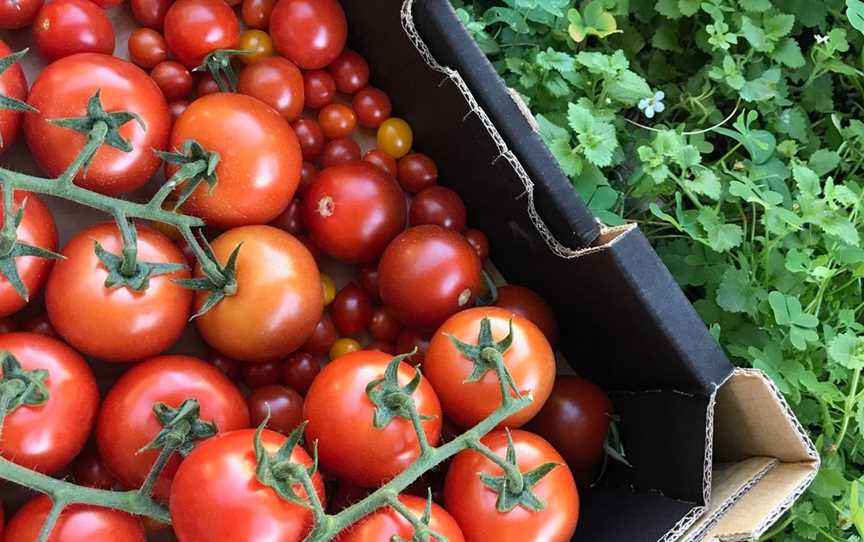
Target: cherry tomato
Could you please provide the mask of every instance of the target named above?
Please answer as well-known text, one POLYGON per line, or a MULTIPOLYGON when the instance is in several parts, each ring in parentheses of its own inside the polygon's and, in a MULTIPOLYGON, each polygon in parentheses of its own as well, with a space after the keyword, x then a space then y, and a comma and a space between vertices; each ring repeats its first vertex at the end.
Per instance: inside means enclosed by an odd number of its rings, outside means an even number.
POLYGON ((318 120, 324 134, 329 139, 335 139, 349 136, 353 131, 356 125, 356 116, 349 106, 339 103, 333 103, 323 107, 319 113, 318 120))
POLYGON ((197 96, 200 97, 216 93, 221 92, 217 83, 209 73, 204 73, 200 78, 196 87, 197 96))
MULTIPOLYGON (((368 325, 370 334, 374 339, 392 343, 396 341, 402 329, 402 326, 391 310, 386 307, 378 307, 373 311, 368 325)), ((411 350, 411 349, 405 351, 407 352, 411 350)))
POLYGON ((393 308, 401 321, 405 324, 423 328, 435 328, 450 316, 460 310, 472 306, 475 298, 482 286, 481 264, 473 249, 460 234, 434 225, 412 227, 394 239, 386 249, 379 263, 381 297, 385 304, 393 308))
POLYGON ((19 330, 19 325, 16 319, 11 317, 0 318, 0 335, 13 332, 19 330))
MULTIPOLYGON (((347 530, 337 538, 338 542, 389 542, 395 538, 410 540, 414 537, 414 528, 405 518, 391 507, 384 507, 371 514, 347 530)), ((450 542, 464 542, 465 539, 455 519, 443 508, 437 504, 432 503, 429 527, 450 542)), ((418 518, 423 518, 427 503, 426 499, 407 494, 399 496, 400 502, 418 518)))
MULTIPOLYGON (((49 539, 52 542, 80 542, 85 540, 89 542, 146 542, 145 532, 139 520, 133 516, 119 511, 93 506, 75 504, 63 509, 49 539)), ((4 542, 31 542, 37 540, 43 524, 47 518, 52 505, 50 498, 44 495, 33 498, 12 517, 5 530, 4 542)))
MULTIPOLYGON (((479 474, 502 476, 502 469, 476 451, 466 450, 456 456, 448 470, 444 493, 444 503, 459 525, 467 540, 505 539, 510 540, 534 540, 548 542, 569 542, 576 528, 579 516, 579 497, 573 476, 561 457, 550 444, 537 435, 524 431, 517 430, 512 432, 517 464, 523 474, 547 463, 554 463, 558 465, 532 488, 533 492, 546 506, 542 511, 532 511, 522 506, 517 506, 507 513, 499 512, 496 507, 498 495, 484 484, 479 474)), ((489 434, 480 441, 503 459, 506 455, 508 444, 507 435, 502 429, 489 434)))
MULTIPOLYGON (((249 415, 245 401, 233 384, 216 368, 200 359, 186 356, 168 355, 149 359, 130 369, 114 384, 104 401, 95 430, 100 454, 106 466, 124 487, 131 489, 140 487, 159 454, 159 450, 139 451, 153 440, 162 428, 152 409, 157 402, 176 408, 189 398, 200 402, 200 419, 214 423, 219 431, 224 432, 249 427, 249 415)), ((154 495, 161 500, 168 499, 172 479, 181 461, 181 456, 174 454, 154 485, 154 495)))
POLYGON ((73 476, 76 483, 87 487, 91 487, 99 489, 113 489, 117 481, 105 466, 98 454, 93 450, 85 450, 75 461, 73 465, 73 476))
POLYGON ((131 33, 128 39, 128 47, 130 60, 140 67, 147 69, 151 69, 168 58, 168 51, 167 44, 164 38, 158 31, 148 28, 138 28, 131 33))
POLYGON ((207 357, 207 361, 222 372, 227 377, 232 380, 238 379, 241 375, 241 366, 240 362, 217 351, 211 349, 207 357))
MULTIPOLYGON (((300 146, 289 124, 274 110, 257 100, 246 95, 230 93, 217 93, 195 100, 175 122, 170 141, 170 149, 181 149, 187 140, 194 139, 209 151, 219 153, 221 158, 216 169, 217 183, 213 189, 203 182, 182 206, 187 213, 203 218, 210 226, 225 228, 270 222, 285 210, 291 201, 300 177, 301 155, 300 146)), ((166 176, 172 175, 178 166, 166 167, 166 176)))
POLYGON ((347 94, 354 94, 365 87, 369 81, 369 65, 361 55, 354 51, 346 48, 342 52, 327 68, 335 80, 337 89, 341 92, 347 94))
POLYGON ((164 20, 164 31, 166 40, 170 49, 183 64, 190 68, 198 67, 208 54, 218 49, 236 49, 240 35, 240 26, 236 15, 229 5, 222 0, 177 0, 168 8, 164 20))
POLYGON ((318 170, 316 166, 310 162, 304 161, 301 167, 301 179, 296 194, 301 197, 305 191, 312 183, 316 179, 318 174, 318 170))
POLYGON ((411 153, 400 159, 398 163, 398 179, 405 192, 418 193, 436 183, 438 178, 438 170, 434 161, 426 155, 421 153, 411 153))
POLYGON ((359 270, 358 274, 361 285, 364 289, 371 297, 374 302, 380 299, 379 282, 379 274, 377 268, 373 267, 364 267, 359 270))
POLYGON ((238 84, 239 92, 259 99, 279 112, 287 121, 292 122, 298 118, 302 112, 304 103, 304 94, 302 74, 298 68, 288 60, 282 57, 268 56, 247 67, 241 72, 238 84))
POLYGON ((43 0, 2 0, 0 3, 0 29, 14 29, 23 28, 30 25, 35 18, 37 13, 43 5, 43 0))
POLYGON ((396 348, 394 344, 387 342, 378 340, 374 340, 367 345, 363 348, 364 350, 375 351, 383 352, 391 355, 391 356, 396 354, 396 348))
POLYGON ((171 3, 171 0, 130 0, 130 6, 134 19, 142 26, 158 30, 162 28, 167 11, 171 3))
POLYGON ((338 332, 343 335, 354 336, 367 328, 372 316, 372 303, 367 293, 355 283, 351 282, 341 289, 336 296, 331 307, 332 320, 338 332))
POLYGON ((477 307, 460 312, 448 319, 433 336, 424 362, 424 373, 439 394, 446 414, 453 422, 462 427, 474 426, 488 416, 500 406, 502 400, 498 377, 494 370, 489 370, 478 382, 465 382, 474 370, 475 364, 459 352, 450 340, 454 338, 472 345, 477 345, 481 322, 485 317, 490 321, 493 340, 497 342, 505 338, 512 328, 512 343, 503 356, 504 363, 521 395, 532 394, 533 403, 506 419, 499 427, 520 427, 536 415, 550 395, 554 382, 556 369, 554 353, 542 332, 529 320, 512 312, 496 307, 477 307))
POLYGON ((99 53, 110 55, 114 52, 115 38, 114 31, 110 20, 102 9, 90 0, 55 0, 44 5, 40 10, 33 24, 33 38, 41 53, 50 61, 78 53, 99 53))
POLYGON ((321 158, 321 166, 325 168, 360 160, 361 156, 361 150, 358 144, 352 138, 338 138, 328 142, 324 147, 321 158))
POLYGON ((322 273, 321 275, 322 285, 324 297, 324 302, 325 306, 329 305, 332 303, 336 296, 335 284, 331 278, 327 275, 322 273))
POLYGON ((304 160, 311 160, 316 158, 322 153, 325 143, 325 138, 322 129, 316 120, 308 118, 299 118, 292 125, 299 142, 304 160))
POLYGON ((429 347, 431 338, 429 333, 411 328, 405 328, 399 334, 396 341, 396 351, 403 353, 411 352, 416 348, 418 351, 406 360, 413 365, 418 366, 422 365, 429 347))
POLYGON ((329 355, 331 360, 344 356, 344 355, 362 350, 362 345, 357 340, 349 338, 338 338, 333 344, 330 350, 329 355))
POLYGON ((34 159, 41 169, 50 176, 58 176, 75 160, 86 143, 87 135, 52 124, 49 119, 84 116, 89 99, 99 91, 102 105, 106 111, 127 111, 139 116, 147 130, 133 120, 119 129, 119 134, 131 144, 133 150, 128 153, 107 145, 101 146, 87 169, 76 176, 75 184, 110 195, 117 195, 143 186, 157 170, 162 162, 152 149, 164 149, 170 129, 171 121, 166 102, 156 83, 142 70, 130 62, 104 55, 88 53, 64 58, 51 64, 41 71, 31 89, 28 102, 41 112, 26 115, 24 123, 25 136, 34 159))
POLYGON ((303 232, 302 211, 300 200, 294 198, 286 209, 278 216, 270 222, 270 225, 277 227, 295 236, 303 232))
POLYGON ((275 4, 275 0, 243 0, 241 8, 241 16, 245 25, 251 28, 266 29, 269 25, 269 21, 272 10, 275 4))
POLYGON ((588 380, 573 376, 559 376, 546 403, 537 415, 533 418, 528 426, 531 430, 548 440, 562 455, 573 470, 578 472, 588 470, 594 467, 602 460, 604 453, 604 445, 609 429, 613 406, 607 394, 597 386, 588 380), (580 438, 572 438, 577 434, 580 438))
MULTIPOLYGON (((463 233, 464 236, 475 251, 481 261, 485 261, 489 257, 490 251, 490 247, 488 239, 484 233, 478 229, 468 228, 463 233)), ((554 343, 550 338, 550 342, 554 343)))
POLYGON ((352 100, 352 106, 357 116, 359 124, 363 127, 377 129, 383 122, 389 118, 392 111, 392 105, 389 96, 379 89, 372 87, 367 87, 358 91, 354 96, 352 100))
POLYGON ((357 161, 325 168, 307 189, 303 199, 304 222, 314 242, 330 255, 347 262, 359 262, 374 261, 404 227, 406 210, 404 197, 397 183, 390 177, 369 163, 357 161))
POLYGON ((277 384, 272 384, 254 389, 247 399, 247 403, 250 413, 252 426, 258 427, 269 416, 266 428, 287 435, 303 422, 303 397, 294 390, 277 384))
MULTIPOLYGON (((13 210, 24 209, 22 222, 17 226, 16 235, 19 243, 38 247, 52 251, 57 251, 57 231, 52 215, 41 199, 34 194, 23 191, 15 191, 13 197, 13 210)), ((19 276, 32 300, 44 286, 55 260, 30 256, 20 256, 15 258, 15 265, 19 276)), ((27 303, 4 276, 0 276, 0 317, 9 316, 24 307, 27 303)), ((2 205, 0 205, 0 225, 5 221, 2 205)))
MULTIPOLYGON (((235 228, 224 233, 213 241, 212 248, 222 266, 237 246, 242 243, 236 263, 237 290, 195 321, 205 341, 218 350, 241 361, 256 362, 282 358, 300 347, 312 333, 323 312, 323 295, 318 268, 309 251, 293 236, 276 228, 258 225, 235 228)), ((200 308, 207 296, 207 292, 196 293, 195 308, 200 308)), ((201 276, 201 269, 196 267, 196 276, 201 276)))
POLYGON ((123 0, 93 0, 95 4, 99 6, 104 9, 117 6, 123 3, 123 0))
POLYGON ((409 124, 404 120, 399 118, 391 117, 380 124, 377 133, 377 147, 397 159, 406 155, 411 149, 413 142, 413 133, 409 124))
POLYGON ((168 102, 181 99, 188 97, 192 90, 193 82, 191 74, 187 68, 181 63, 173 61, 164 61, 156 65, 150 73, 151 78, 156 82, 168 102))
POLYGON ((498 288, 498 295, 495 305, 529 319, 543 332, 550 344, 554 346, 557 342, 558 329, 556 317, 552 309, 545 300, 535 292, 525 287, 513 285, 506 285, 498 288))
MULTIPOLYGON (((382 377, 392 357, 381 352, 359 351, 338 357, 325 367, 312 384, 304 402, 304 417, 308 420, 307 437, 310 442, 318 441, 319 457, 322 465, 341 479, 360 486, 375 487, 403 471, 420 455, 420 448, 410 420, 396 416, 385 428, 374 427, 375 406, 367 395, 366 389, 370 382, 382 377)), ((439 440, 442 420, 440 406, 434 390, 424 378, 412 395, 422 419, 421 423, 430 445, 435 446, 439 440)), ((403 361, 398 368, 399 385, 404 386, 415 376, 415 369, 403 361)))
MULTIPOLYGON (((27 81, 20 63, 15 63, 5 70, 0 76, 0 95, 15 99, 26 102, 28 90, 27 81)), ((0 152, 4 151, 15 142, 21 125, 22 117, 22 112, 4 108, 0 108, 0 152)), ((4 41, 0 40, 0 59, 5 58, 13 52, 4 41)), ((0 0, 0 19, 2 19, 2 12, 5 8, 5 4, 14 2, 11 0, 0 0)))
POLYGON ((272 11, 270 19, 270 30, 276 50, 303 69, 320 69, 334 61, 343 50, 347 37, 347 20, 338 0, 279 0, 272 11))
POLYGON ((189 102, 185 100, 177 100, 169 104, 169 109, 173 122, 189 107, 189 102))
POLYGON ((409 223, 413 226, 428 224, 433 224, 459 232, 465 229, 467 212, 460 196, 452 190, 439 186, 430 186, 417 194, 412 200, 409 213, 409 223))
POLYGON ((242 364, 241 371, 243 381, 252 388, 257 388, 278 383, 281 378, 283 370, 283 363, 277 360, 258 363, 242 364))
POLYGON ((371 163, 389 175, 395 178, 397 171, 397 163, 390 155, 377 149, 369 150, 363 157, 363 160, 371 163))
POLYGON ((326 354, 330 352, 331 348, 338 337, 335 327, 330 317, 325 314, 316 325, 312 333, 302 347, 302 350, 315 354, 326 354))
POLYGON ((302 395, 306 394, 313 380, 317 376, 321 369, 320 363, 309 353, 300 351, 293 354, 287 359, 283 367, 282 381, 284 384, 302 395))
POLYGON ((246 64, 253 64, 273 56, 273 45, 270 37, 265 31, 254 29, 244 31, 240 36, 239 43, 239 48, 249 53, 240 57, 246 64))
POLYGON ((305 101, 305 107, 312 109, 318 109, 333 102, 336 94, 336 83, 332 76, 327 72, 323 70, 311 70, 303 73, 305 101))
MULTIPOLYGON (((20 331, 28 332, 46 336, 57 339, 61 338, 51 324, 47 314, 43 312, 41 312, 24 320, 21 324, 20 331)), ((9 330, 10 332, 15 330, 9 330)))

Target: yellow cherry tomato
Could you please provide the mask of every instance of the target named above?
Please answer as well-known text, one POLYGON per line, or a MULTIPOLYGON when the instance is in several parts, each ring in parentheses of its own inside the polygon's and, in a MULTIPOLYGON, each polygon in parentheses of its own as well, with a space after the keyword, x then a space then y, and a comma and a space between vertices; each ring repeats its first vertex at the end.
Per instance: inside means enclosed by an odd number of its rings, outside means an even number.
POLYGON ((323 290, 324 298, 324 306, 328 305, 334 300, 336 292, 335 284, 331 278, 327 275, 321 272, 321 281, 323 290))
POLYGON ((413 133, 409 124, 404 120, 399 118, 391 117, 383 122, 378 128, 377 137, 377 147, 396 159, 403 157, 411 150, 413 142, 413 133))
POLYGON ((333 343, 329 354, 331 360, 335 359, 349 353, 358 351, 362 349, 361 344, 356 340, 349 338, 339 338, 333 343))
POLYGON ((240 57, 248 64, 255 63, 273 55, 273 45, 271 37, 264 31, 255 29, 251 29, 243 32, 240 37, 239 48, 250 52, 240 57))

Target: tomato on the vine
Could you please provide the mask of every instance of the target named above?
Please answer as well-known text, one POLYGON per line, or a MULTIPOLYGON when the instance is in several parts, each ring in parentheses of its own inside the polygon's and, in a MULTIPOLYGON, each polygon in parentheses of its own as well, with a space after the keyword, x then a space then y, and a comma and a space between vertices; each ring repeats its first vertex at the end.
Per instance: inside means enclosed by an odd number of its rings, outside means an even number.
POLYGON ((43 4, 45 0, 3 0, 0 4, 0 29, 9 30, 22 28, 30 25, 43 4))
POLYGON ((240 26, 236 15, 229 5, 222 0, 177 0, 168 8, 164 20, 164 32, 169 48, 183 64, 190 68, 198 67, 208 54, 218 49, 231 49, 237 46, 240 35, 240 26))
POLYGON ((270 56, 248 66, 241 72, 238 83, 238 92, 257 98, 277 111, 289 122, 295 121, 303 111, 304 99, 303 77, 299 69, 290 61, 282 57, 270 56))
POLYGON ((128 39, 128 48, 130 60, 137 65, 145 69, 151 69, 160 63, 168 59, 168 48, 164 38, 158 31, 148 28, 138 28, 131 33, 128 39))
POLYGON ((44 5, 39 11, 33 24, 33 38, 40 52, 50 61, 78 53, 98 53, 110 55, 114 52, 115 36, 111 21, 102 9, 91 0, 55 0, 44 5))
MULTIPOLYGON (((28 92, 26 77, 20 64, 15 62, 0 75, 0 95, 22 101, 26 101, 28 92)), ((0 152, 4 151, 15 142, 20 129, 23 112, 0 107, 0 152)), ((0 39, 0 59, 5 58, 13 52, 4 41, 0 39)), ((0 4, 11 3, 11 0, 7 0, 0 4)))
MULTIPOLYGON (((50 537, 50 542, 141 542, 146 542, 145 531, 138 518, 120 511, 88 505, 73 504, 64 508, 59 517, 50 537)), ((38 539, 39 534, 52 506, 51 498, 43 495, 33 498, 13 516, 7 525, 4 534, 4 542, 32 542, 38 539)))
POLYGON ((335 60, 344 48, 347 37, 347 20, 338 0, 279 0, 271 12, 270 21, 270 31, 276 50, 303 69, 317 69, 325 67, 335 60))
MULTIPOLYGON (((413 527, 405 518, 391 507, 384 507, 364 518, 336 538, 337 542, 389 542, 396 537, 405 540, 411 540, 415 532, 413 527)), ((461 530, 455 520, 444 508, 433 502, 431 506, 430 520, 428 524, 429 528, 442 536, 449 542, 464 542, 465 540, 461 530)), ((412 495, 404 494, 399 496, 400 502, 418 518, 423 517, 427 503, 426 499, 412 495)))
POLYGON ((552 346, 556 346, 558 333, 556 317, 551 307, 539 294, 525 287, 514 285, 505 285, 498 288, 498 294, 494 305, 525 317, 534 323, 544 334, 552 346))

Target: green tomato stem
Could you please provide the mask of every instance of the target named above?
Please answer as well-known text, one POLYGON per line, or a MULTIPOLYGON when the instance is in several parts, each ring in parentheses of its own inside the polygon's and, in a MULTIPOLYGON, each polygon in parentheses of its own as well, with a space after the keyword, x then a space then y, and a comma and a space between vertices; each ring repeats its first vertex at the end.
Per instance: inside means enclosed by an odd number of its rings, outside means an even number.
POLYGON ((67 504, 65 501, 57 499, 52 501, 52 506, 40 530, 37 540, 37 542, 47 542, 63 510, 67 504))
POLYGON ((137 492, 140 496, 149 498, 156 483, 160 475, 177 448, 176 444, 172 442, 161 449, 144 482, 137 492))

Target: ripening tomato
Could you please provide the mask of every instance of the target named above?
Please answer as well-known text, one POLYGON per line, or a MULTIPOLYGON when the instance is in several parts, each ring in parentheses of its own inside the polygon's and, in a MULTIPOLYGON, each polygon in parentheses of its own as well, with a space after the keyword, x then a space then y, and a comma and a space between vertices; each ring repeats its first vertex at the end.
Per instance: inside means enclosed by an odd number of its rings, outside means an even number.
POLYGON ((44 369, 50 374, 45 382, 49 395, 48 400, 40 406, 22 406, 7 415, 3 423, 3 437, 0 443, 0 455, 26 468, 49 474, 59 471, 69 464, 81 450, 86 442, 98 409, 99 393, 93 373, 84 359, 70 347, 55 339, 38 334, 17 332, 0 335, 0 350, 10 352, 19 362, 24 370, 44 369))
MULTIPOLYGON (((175 476, 171 491, 170 505, 173 527, 180 542, 227 542, 272 540, 282 542, 301 542, 311 529, 313 522, 312 510, 282 498, 272 488, 262 485, 256 477, 256 456, 254 446, 254 429, 229 432, 204 441, 184 460, 175 476)), ((271 430, 263 430, 262 443, 267 453, 274 455, 288 438, 271 430)), ((314 460, 298 445, 292 452, 290 459, 294 462, 310 467, 314 460)), ((321 475, 317 472, 311 476, 315 491, 321 503, 325 500, 324 487, 321 475)), ((294 490, 301 499, 307 498, 301 487, 295 485, 294 490)))
POLYGON ((413 226, 428 224, 435 224, 461 233, 466 227, 467 214, 465 206, 460 196, 454 191, 441 186, 431 186, 418 193, 412 200, 409 212, 409 223, 413 226))
POLYGON ((0 0, 0 29, 8 30, 22 28, 30 25, 43 4, 43 0, 0 0))
POLYGON ((193 84, 192 76, 188 69, 182 64, 178 62, 169 60, 161 62, 154 67, 150 73, 150 77, 156 82, 165 97, 167 101, 171 102, 188 97, 192 90, 193 84))
POLYGON ((389 96, 379 89, 372 87, 366 87, 355 94, 352 100, 352 106, 357 116, 359 124, 364 127, 376 129, 389 117, 392 111, 392 105, 389 96))
POLYGON ((138 28, 131 33, 128 39, 128 48, 130 60, 139 66, 145 69, 151 69, 160 63, 168 59, 168 48, 164 38, 158 31, 148 28, 138 28))
MULTIPOLYGON (((237 290, 195 321, 200 332, 208 343, 221 352, 241 361, 258 362, 282 358, 300 347, 312 333, 323 312, 323 294, 319 271, 313 257, 302 243, 288 233, 273 227, 260 225, 236 228, 225 232, 213 241, 212 248, 222 266, 237 246, 242 243, 236 263, 237 290)), ((200 308, 207 296, 207 292, 199 292, 196 296, 195 308, 200 308)), ((196 276, 201 276, 200 266, 196 270, 196 276)))
MULTIPOLYGON (((4 96, 26 102, 28 91, 26 78, 20 63, 15 63, 7 68, 0 76, 0 96, 4 96)), ((0 108, 0 152, 4 151, 15 142, 20 129, 23 112, 4 108, 0 108)), ((0 39, 0 59, 5 58, 13 52, 4 41, 0 39)), ((0 0, 0 5, 14 1, 12 0, 0 0)))
MULTIPOLYGON (((360 486, 375 487, 403 471, 420 455, 420 447, 410 419, 395 417, 386 427, 379 429, 373 425, 375 406, 367 395, 366 388, 373 381, 383 377, 392 356, 380 352, 360 351, 341 356, 327 364, 313 382, 304 402, 304 417, 308 420, 307 437, 309 442, 318 441, 320 463, 341 479, 360 486)), ((422 426, 430 445, 435 446, 439 442, 442 419, 439 401, 434 390, 424 378, 412 395, 418 411, 423 418, 422 426)), ((415 369, 403 361, 398 368, 398 380, 401 387, 408 384, 415 375, 415 369)))
POLYGON ((322 152, 321 159, 321 167, 326 168, 360 160, 361 156, 361 150, 359 144, 351 138, 345 137, 327 142, 322 152))
MULTIPOLYGON (((146 542, 145 531, 140 521, 133 516, 116 510, 87 505, 74 504, 64 508, 49 538, 49 542, 146 542)), ((47 518, 52 505, 51 499, 44 495, 33 498, 12 517, 5 530, 4 542, 32 542, 37 540, 42 526, 47 518)))
POLYGON ((367 162, 357 161, 326 168, 321 171, 315 181, 307 188, 303 199, 304 223, 314 242, 329 254, 341 260, 354 263, 374 261, 403 228, 405 223, 406 207, 403 193, 393 178, 367 162))
POLYGON ((303 111, 304 99, 303 77, 299 69, 290 61, 282 57, 270 56, 248 66, 241 72, 238 83, 238 92, 257 98, 277 111, 289 122, 296 120, 303 111))
POLYGON ((377 147, 397 159, 401 158, 407 154, 411 149, 413 142, 413 132, 409 124, 401 118, 391 117, 380 124, 377 133, 377 147))
POLYGON ((91 0, 55 0, 44 5, 40 10, 33 24, 33 38, 40 52, 50 61, 78 53, 98 53, 110 55, 114 52, 115 36, 111 21, 102 9, 91 0))
POLYGON ((239 48, 247 52, 247 54, 241 56, 242 61, 248 64, 253 64, 273 56, 273 47, 271 38, 267 33, 261 30, 254 29, 245 30, 240 36, 239 43, 239 48))
MULTIPOLYGON (((118 362, 136 361, 159 354, 176 342, 186 325, 193 292, 175 283, 176 279, 188 278, 191 274, 186 269, 152 277, 146 290, 136 291, 126 286, 110 288, 104 285, 109 272, 94 252, 94 241, 100 243, 105 250, 114 255, 122 255, 122 238, 115 223, 102 223, 82 230, 71 239, 61 253, 67 258, 56 262, 47 282, 45 301, 47 312, 54 328, 71 345, 83 353, 105 361, 118 362), (86 307, 86 317, 82 317, 82 307, 86 307)), ((138 262, 186 264, 186 260, 181 251, 168 239, 154 230, 142 225, 136 225, 138 262)))
POLYGON ((98 91, 105 111, 127 111, 139 116, 146 129, 133 120, 119 129, 119 134, 131 144, 133 150, 129 153, 107 145, 101 146, 87 170, 76 175, 75 185, 111 195, 117 195, 143 186, 157 170, 162 162, 152 149, 164 149, 170 129, 171 121, 166 101, 156 83, 143 71, 132 63, 110 56, 91 53, 82 53, 61 59, 47 66, 35 80, 27 101, 40 112, 25 115, 24 129, 28 145, 37 164, 49 176, 58 176, 74 161, 86 143, 87 135, 49 123, 51 119, 82 116, 86 114, 88 100, 98 91))
POLYGON ((498 288, 498 294, 494 305, 525 317, 538 326, 553 347, 557 344, 558 329, 556 317, 551 307, 539 294, 525 287, 514 285, 506 285, 498 288))
POLYGON ((347 23, 344 11, 337 0, 279 0, 273 9, 270 18, 270 31, 276 50, 303 69, 320 69, 334 61, 343 50, 347 37, 347 23))
POLYGON ((408 229, 393 240, 384 252, 379 264, 380 286, 381 297, 385 305, 390 306, 404 324, 424 328, 435 328, 450 316, 460 310, 472 306, 475 298, 482 286, 481 263, 470 244, 458 233, 433 225, 424 225, 408 229))
POLYGON ((329 357, 331 361, 350 353, 357 352, 363 349, 362 345, 357 340, 350 338, 340 338, 335 340, 329 352, 329 357))
MULTIPOLYGON (((455 518, 468 542, 478 542, 491 539, 522 541, 567 542, 571 540, 579 519, 579 496, 573 476, 563 459, 550 444, 537 435, 516 429, 512 434, 518 467, 523 474, 547 463, 558 465, 532 488, 534 493, 546 506, 542 511, 532 511, 520 505, 507 512, 499 512, 496 507, 498 495, 485 485, 480 475, 501 476, 503 470, 475 450, 467 450, 459 453, 453 460, 447 474, 444 492, 444 506, 455 518)), ((505 431, 499 430, 487 435, 480 441, 503 459, 507 455, 508 441, 505 431)))
MULTIPOLYGON (((32 193, 16 190, 13 197, 13 205, 15 210, 23 207, 24 211, 22 220, 16 230, 18 242, 52 251, 57 250, 57 230, 51 213, 39 197, 32 193)), ((26 288, 31 300, 39 293, 49 276, 54 260, 29 256, 15 257, 15 264, 20 278, 26 288)), ((4 276, 0 276, 0 317, 9 316, 24 307, 27 303, 4 276)), ((0 204, 0 225, 5 219, 2 204, 0 204)))
POLYGON ((437 182, 438 174, 437 164, 427 155, 420 153, 411 153, 400 159, 398 163, 398 180, 405 191, 412 193, 418 193, 427 188, 433 185, 437 182))
POLYGON ((338 91, 347 94, 353 94, 366 87, 369 81, 369 66, 365 59, 355 51, 347 48, 326 68, 334 78, 338 91))
POLYGON ((497 373, 491 369, 478 382, 464 382, 473 372, 475 364, 458 351, 450 339, 454 338, 472 345, 477 345, 481 322, 485 317, 490 321, 493 341, 498 342, 507 337, 512 323, 512 343, 503 356, 504 363, 521 395, 532 394, 533 403, 506 419, 499 427, 520 427, 534 417, 549 397, 554 383, 556 367, 554 353, 542 332, 529 320, 512 312, 495 307, 477 307, 460 312, 449 318, 433 335, 423 366, 425 375, 439 394, 447 417, 461 427, 472 427, 494 412, 500 405, 502 400, 497 373))
MULTIPOLYGON (((271 221, 286 209, 292 198, 299 182, 302 159, 300 146, 291 127, 277 112, 258 100, 242 94, 228 93, 215 93, 194 101, 175 122, 170 141, 170 149, 181 149, 187 140, 194 139, 208 151, 220 153, 220 160, 216 169, 217 185, 211 190, 207 183, 202 183, 182 206, 187 213, 203 218, 211 226, 224 229, 250 224, 259 224, 271 221)), ((179 166, 173 165, 166 168, 166 176, 172 175, 179 166)))
POLYGON ((371 163, 392 177, 396 178, 397 168, 397 163, 391 156, 384 152, 377 149, 369 150, 363 157, 363 160, 371 163))
POLYGON ((241 8, 241 16, 245 25, 251 28, 266 29, 269 25, 270 15, 275 4, 275 0, 243 0, 241 8))
POLYGON ((236 15, 229 5, 222 0, 177 0, 168 8, 164 20, 164 32, 169 48, 183 64, 190 68, 198 67, 208 54, 218 49, 236 49, 240 35, 240 26, 236 15))
POLYGON ((299 142, 304 160, 312 160, 318 157, 322 153, 325 143, 325 138, 320 126, 316 120, 309 118, 298 118, 292 125, 299 142))
POLYGON ((334 103, 324 106, 319 113, 318 120, 324 134, 329 139, 335 139, 349 136, 353 131, 356 125, 356 116, 349 106, 339 103, 334 103))
MULTIPOLYGON (((337 542, 388 542, 397 537, 404 540, 411 540, 414 536, 414 528, 405 518, 391 507, 385 507, 374 512, 351 527, 336 538, 337 542)), ((428 526, 434 531, 442 536, 449 542, 465 542, 465 539, 457 523, 449 513, 439 505, 433 502, 431 508, 431 514, 428 526)), ((427 503, 426 499, 411 495, 399 495, 400 502, 418 518, 423 517, 427 503)))
POLYGON ((142 26, 158 30, 162 28, 167 11, 171 3, 171 0, 130 0, 130 6, 134 19, 142 26))
POLYGON ((305 101, 305 107, 312 109, 318 109, 333 102, 336 94, 336 83, 332 76, 327 71, 321 70, 310 70, 303 73, 305 101))

